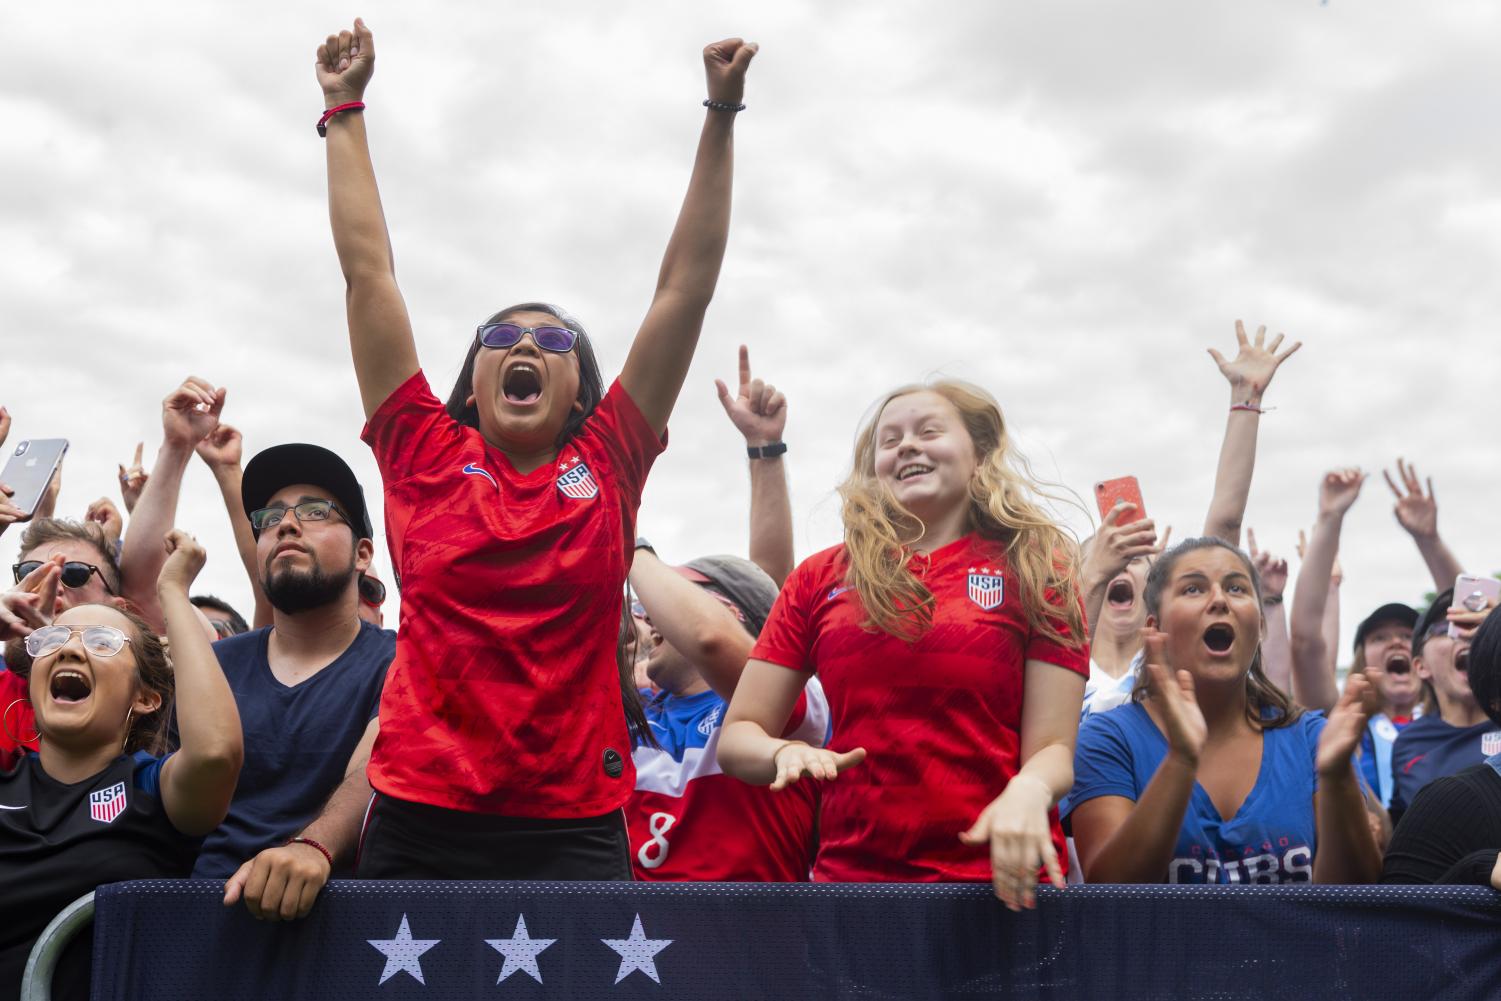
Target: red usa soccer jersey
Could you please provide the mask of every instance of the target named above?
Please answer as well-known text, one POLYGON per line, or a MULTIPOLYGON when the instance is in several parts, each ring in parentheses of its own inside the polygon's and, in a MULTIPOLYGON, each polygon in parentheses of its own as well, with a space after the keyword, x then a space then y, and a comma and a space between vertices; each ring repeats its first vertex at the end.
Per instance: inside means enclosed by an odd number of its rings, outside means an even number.
MULTIPOLYGON (((1088 676, 1087 649, 1066 647, 1033 632, 1027 624, 1015 576, 1006 561, 1003 544, 971 534, 909 564, 935 596, 933 627, 914 643, 861 628, 866 615, 855 592, 846 587, 844 546, 833 547, 804 561, 788 579, 751 656, 792 669, 817 672, 828 698, 835 728, 830 748, 840 752, 863 746, 869 754, 864 762, 822 786, 819 851, 813 878, 831 881, 990 881, 988 849, 962 845, 958 838, 1019 770, 1019 747, 1025 661, 1038 659, 1088 676)), ((1060 862, 1068 858, 1055 813, 1051 821, 1060 862)))
MULTIPOLYGON (((667 696, 647 707, 658 749, 640 745, 635 748, 636 790, 626 807, 634 874, 639 881, 674 881, 794 882, 808 880, 818 794, 817 783, 806 779, 780 791, 749 785, 722 773, 717 761, 718 741, 727 704, 712 690, 685 698, 667 696)), ((784 736, 822 747, 828 734, 829 708, 819 682, 813 678, 795 708, 784 736)))
POLYGON ((380 730, 369 765, 373 788, 397 799, 471 812, 542 818, 597 816, 622 806, 634 781, 615 655, 622 589, 632 554, 636 513, 647 472, 663 446, 618 381, 552 464, 522 475, 476 431, 451 419, 419 371, 381 404, 361 435, 372 448, 384 480, 386 531, 402 597, 396 653, 381 697, 380 730))

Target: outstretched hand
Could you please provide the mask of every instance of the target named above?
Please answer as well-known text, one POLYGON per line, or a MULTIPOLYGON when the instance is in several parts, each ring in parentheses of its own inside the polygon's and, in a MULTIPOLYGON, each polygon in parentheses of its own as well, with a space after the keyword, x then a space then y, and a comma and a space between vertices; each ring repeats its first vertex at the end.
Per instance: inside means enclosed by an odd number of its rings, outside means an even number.
POLYGON ((241 433, 230 425, 221 423, 195 447, 197 453, 212 469, 227 468, 239 468, 241 464, 243 441, 241 433))
POLYGON ((1346 681, 1344 692, 1328 716, 1327 722, 1319 738, 1316 754, 1316 770, 1320 778, 1335 776, 1350 767, 1352 757, 1362 738, 1366 723, 1373 710, 1383 673, 1379 668, 1368 666, 1363 674, 1352 673, 1346 681))
POLYGON ((1301 347, 1301 342, 1295 342, 1279 355, 1278 350, 1285 337, 1279 333, 1270 344, 1266 344, 1266 327, 1259 327, 1253 342, 1248 338, 1242 321, 1237 320, 1235 326, 1239 352, 1233 361, 1228 361, 1214 348, 1207 349, 1221 372, 1229 380, 1235 403, 1259 403, 1280 365, 1301 347))
POLYGON ((839 754, 826 748, 814 747, 799 741, 790 741, 777 749, 773 756, 773 764, 776 769, 776 776, 770 787, 774 791, 778 791, 799 780, 804 776, 821 781, 835 780, 839 773, 860 763, 866 758, 865 748, 857 748, 839 754))
POLYGON ((1142 519, 1121 524, 1119 520, 1138 510, 1135 503, 1120 501, 1106 513, 1085 560, 1084 576, 1095 581, 1106 582, 1121 572, 1136 558, 1156 556, 1162 552, 1166 543, 1166 535, 1159 543, 1154 522, 1150 519, 1142 519))
POLYGON ((1065 883, 1052 835, 1049 814, 1052 803, 1052 792, 1040 781, 1024 774, 1012 778, 999 796, 986 806, 972 827, 958 836, 962 842, 972 846, 988 846, 990 850, 993 887, 998 898, 1012 911, 1034 907, 1038 871, 1045 868, 1052 885, 1062 888, 1065 883))
POLYGON ((352 30, 328 36, 325 42, 318 47, 315 63, 316 76, 328 107, 361 100, 372 75, 375 56, 372 33, 360 18, 356 18, 352 30))
POLYGON ((748 67, 758 50, 758 45, 753 42, 748 43, 739 38, 730 38, 707 45, 703 52, 707 81, 708 98, 713 101, 735 105, 741 104, 743 98, 745 77, 748 67))
POLYGON ((1143 633, 1146 667, 1149 677, 1149 690, 1162 717, 1170 752, 1196 768, 1207 739, 1207 724, 1197 701, 1193 676, 1186 669, 1173 672, 1166 666, 1164 652, 1166 633, 1144 628, 1143 633))
POLYGON ((1289 567, 1286 559, 1276 557, 1269 552, 1260 550, 1257 544, 1254 530, 1247 528, 1248 551, 1261 581, 1263 598, 1280 597, 1284 594, 1289 575, 1289 567))
POLYGON ((216 388, 205 380, 195 377, 189 377, 163 401, 162 416, 165 441, 185 448, 194 448, 217 427, 226 396, 225 388, 216 388))
POLYGON ((739 351, 739 385, 737 393, 732 396, 727 385, 721 380, 715 379, 719 399, 728 417, 744 437, 748 446, 757 447, 781 441, 787 418, 787 407, 784 395, 771 384, 752 376, 747 346, 741 345, 739 351))
POLYGON ((1397 468, 1402 485, 1400 489, 1387 470, 1383 469, 1383 475, 1396 500, 1394 514, 1403 528, 1415 538, 1432 538, 1437 536, 1437 507, 1431 476, 1426 481, 1426 494, 1413 465, 1398 457, 1397 468))

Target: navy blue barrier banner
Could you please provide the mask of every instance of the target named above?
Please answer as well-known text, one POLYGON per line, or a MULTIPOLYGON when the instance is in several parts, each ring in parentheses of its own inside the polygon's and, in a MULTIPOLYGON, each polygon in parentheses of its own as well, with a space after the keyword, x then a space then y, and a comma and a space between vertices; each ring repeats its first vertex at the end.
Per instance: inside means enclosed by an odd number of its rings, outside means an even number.
POLYGON ((326 889, 309 918, 292 924, 257 922, 241 906, 223 908, 219 884, 199 881, 143 881, 102 887, 96 897, 94 997, 99 1000, 402 998, 739 999, 859 998, 1164 999, 1493 999, 1501 997, 1501 895, 1482 887, 1083 887, 1040 891, 1037 910, 1012 915, 984 887, 947 885, 771 885, 727 884, 336 882, 326 889))

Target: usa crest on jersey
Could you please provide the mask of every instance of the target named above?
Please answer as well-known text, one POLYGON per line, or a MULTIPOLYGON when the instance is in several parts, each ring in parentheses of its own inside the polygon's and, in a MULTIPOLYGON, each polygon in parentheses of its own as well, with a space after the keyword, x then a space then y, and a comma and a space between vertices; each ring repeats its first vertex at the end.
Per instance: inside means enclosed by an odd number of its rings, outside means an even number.
POLYGON ((1483 734, 1481 740, 1481 750, 1483 755, 1487 757, 1493 756, 1501 752, 1501 731, 1483 734))
POLYGON ((580 500, 591 499, 599 493, 599 487, 587 465, 576 456, 559 464, 561 472, 556 481, 559 490, 567 497, 580 500))
POLYGON ((89 799, 91 819, 107 824, 117 818, 127 805, 127 796, 125 784, 121 781, 106 789, 90 793, 89 799))
POLYGON ((1001 574, 995 572, 989 568, 970 568, 968 576, 968 596, 979 608, 989 611, 1002 605, 1004 594, 1004 580, 1001 574))

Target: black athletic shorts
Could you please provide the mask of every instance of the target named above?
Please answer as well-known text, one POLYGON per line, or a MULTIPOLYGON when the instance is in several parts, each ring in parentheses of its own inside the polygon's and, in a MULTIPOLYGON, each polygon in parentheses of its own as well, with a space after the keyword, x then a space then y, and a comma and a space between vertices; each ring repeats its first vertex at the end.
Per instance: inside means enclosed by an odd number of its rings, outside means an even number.
POLYGON ((376 793, 365 822, 357 865, 358 879, 494 880, 581 880, 628 881, 632 879, 627 831, 623 810, 596 817, 556 819, 524 818, 477 814, 409 802, 376 793))

